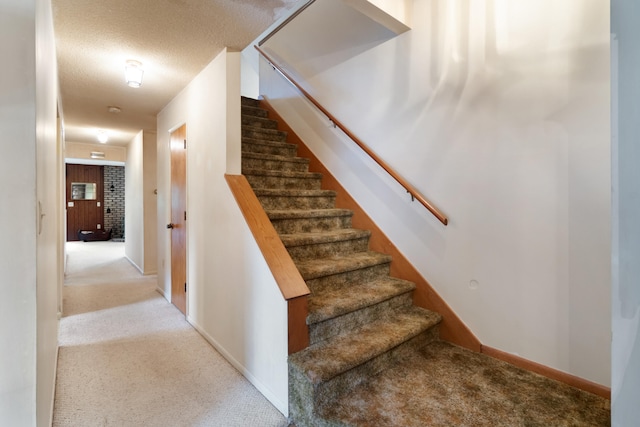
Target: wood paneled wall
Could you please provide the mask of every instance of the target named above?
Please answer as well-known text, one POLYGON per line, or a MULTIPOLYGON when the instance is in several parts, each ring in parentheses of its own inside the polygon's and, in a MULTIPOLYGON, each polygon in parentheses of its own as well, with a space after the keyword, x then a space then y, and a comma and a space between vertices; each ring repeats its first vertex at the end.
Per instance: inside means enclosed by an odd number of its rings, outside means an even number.
POLYGON ((104 175, 103 166, 91 165, 66 164, 66 195, 67 227, 67 241, 74 241, 79 240, 77 234, 79 230, 91 230, 102 229, 104 225, 104 212, 103 208, 104 204, 104 175), (72 200, 71 185, 72 182, 89 183, 96 183, 96 200, 72 200))

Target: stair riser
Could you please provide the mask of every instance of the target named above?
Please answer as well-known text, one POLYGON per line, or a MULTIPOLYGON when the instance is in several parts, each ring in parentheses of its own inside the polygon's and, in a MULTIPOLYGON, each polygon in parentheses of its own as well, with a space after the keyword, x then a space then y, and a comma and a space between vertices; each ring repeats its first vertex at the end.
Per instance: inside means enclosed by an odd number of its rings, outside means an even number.
POLYGON ((244 116, 255 117, 259 117, 263 119, 265 119, 269 117, 269 112, 260 108, 255 108, 242 106, 242 113, 240 113, 244 116))
POLYGON ((261 159, 242 157, 242 169, 256 169, 280 171, 308 172, 308 162, 292 162, 280 160, 261 159))
POLYGON ((257 106, 256 106, 245 104, 244 101, 240 107, 240 113, 244 116, 267 117, 269 116, 269 112, 266 110, 257 106))
POLYGON ((357 252, 362 252, 367 251, 368 247, 369 237, 367 236, 360 238, 342 241, 303 245, 292 247, 286 247, 289 253, 294 262, 347 254, 357 252))
POLYGON ((363 364, 358 366, 326 382, 319 384, 316 388, 316 404, 320 406, 330 403, 338 397, 347 393, 363 381, 373 377, 388 368, 396 364, 398 360, 404 358, 413 352, 439 339, 439 326, 437 325, 430 328, 411 339, 404 342, 398 346, 363 364))
POLYGON ((412 292, 407 292, 390 299, 356 311, 318 323, 309 326, 310 344, 312 345, 321 341, 326 340, 340 334, 352 332, 359 328, 372 322, 386 317, 398 310, 405 309, 413 304, 412 292))
POLYGON ((335 196, 257 196, 265 210, 296 209, 326 209, 333 208, 335 204, 335 196))
POLYGON ((312 218, 288 219, 282 219, 272 220, 272 223, 279 234, 287 234, 313 232, 351 228, 351 216, 338 216, 336 217, 312 218))
POLYGON ((298 372, 296 368, 291 365, 289 367, 289 406, 291 419, 295 420, 298 427, 310 426, 333 425, 331 424, 322 424, 321 418, 316 416, 316 411, 321 415, 323 406, 332 404, 340 401, 340 397, 348 393, 365 380, 374 376, 392 366, 415 350, 421 348, 438 339, 440 329, 436 325, 394 348, 330 380, 314 386, 303 373, 298 372), (318 408, 314 412, 311 408, 318 408))
POLYGON ((322 277, 306 280, 307 285, 312 292, 320 292, 329 289, 348 287, 350 283, 354 283, 370 281, 389 275, 390 271, 390 262, 347 272, 329 275, 322 277))
POLYGON ((254 116, 244 115, 241 118, 241 122, 243 126, 247 126, 252 127, 266 129, 277 129, 278 122, 268 119, 254 116))
POLYGON ((295 427, 349 427, 334 423, 330 423, 323 419, 315 415, 315 410, 313 400, 314 391, 313 387, 307 380, 303 374, 290 366, 289 369, 288 393, 289 399, 289 421, 294 423, 295 427))
POLYGON ((251 142, 242 141, 241 148, 242 152, 247 152, 263 154, 268 154, 291 157, 295 157, 297 149, 297 146, 285 147, 266 144, 262 144, 251 142))
POLYGON ((290 144, 285 146, 281 145, 261 144, 256 141, 247 141, 243 140, 241 150, 244 152, 262 154, 272 154, 278 156, 295 157, 297 149, 299 148, 292 144, 290 144))
POLYGON ((285 132, 275 131, 270 131, 266 129, 253 128, 249 129, 242 129, 242 138, 249 138, 257 140, 271 141, 280 142, 285 142, 287 136, 285 132))
POLYGON ((246 97, 242 96, 244 97, 241 97, 241 106, 245 107, 243 106, 257 107, 260 105, 260 101, 259 100, 246 97))
POLYGON ((245 174, 246 177, 253 189, 259 188, 278 189, 293 189, 316 190, 320 189, 321 182, 321 178, 305 178, 281 177, 258 175, 245 174))

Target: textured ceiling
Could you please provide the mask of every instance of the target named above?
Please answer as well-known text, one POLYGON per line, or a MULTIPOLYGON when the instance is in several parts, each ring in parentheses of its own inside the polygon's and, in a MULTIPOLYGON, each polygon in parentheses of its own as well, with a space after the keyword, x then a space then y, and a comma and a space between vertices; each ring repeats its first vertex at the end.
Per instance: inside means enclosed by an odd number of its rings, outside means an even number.
POLYGON ((52 0, 62 103, 67 141, 96 143, 97 129, 105 129, 110 135, 109 145, 126 145, 140 129, 155 130, 157 113, 197 74, 225 47, 235 52, 243 49, 274 22, 299 4, 301 0, 52 0), (124 81, 124 64, 130 58, 141 62, 145 71, 142 88, 129 88, 124 81), (119 106, 122 111, 118 114, 108 113, 107 106, 119 106))

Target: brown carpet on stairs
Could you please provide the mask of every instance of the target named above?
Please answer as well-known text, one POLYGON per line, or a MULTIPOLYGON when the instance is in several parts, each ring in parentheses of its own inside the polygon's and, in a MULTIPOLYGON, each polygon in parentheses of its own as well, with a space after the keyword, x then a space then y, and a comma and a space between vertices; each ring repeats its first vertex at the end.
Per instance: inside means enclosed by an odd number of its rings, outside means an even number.
POLYGON ((439 340, 440 314, 413 306, 411 295, 416 285, 389 276, 390 255, 368 251, 369 231, 351 228, 352 212, 335 206, 336 192, 321 189, 322 174, 308 172, 309 160, 296 157, 297 146, 287 142, 287 136, 260 106, 259 101, 242 98, 242 170, 311 291, 307 321, 311 346, 289 357, 289 402, 291 422, 300 427, 347 426, 609 426, 610 402, 480 354, 471 352, 439 340))

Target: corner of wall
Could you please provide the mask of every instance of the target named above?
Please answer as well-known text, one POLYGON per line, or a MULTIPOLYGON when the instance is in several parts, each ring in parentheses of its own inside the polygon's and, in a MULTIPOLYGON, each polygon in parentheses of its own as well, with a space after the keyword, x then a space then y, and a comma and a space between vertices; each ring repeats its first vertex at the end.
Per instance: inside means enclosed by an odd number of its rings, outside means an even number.
POLYGON ((241 118, 240 114, 241 96, 241 52, 228 52, 226 64, 226 130, 226 173, 231 174, 239 174, 241 170, 241 118))
POLYGON ((127 151, 127 158, 125 172, 125 254, 132 263, 140 270, 144 272, 144 233, 143 174, 144 161, 143 156, 144 151, 143 138, 143 131, 141 131, 130 141, 127 151))
POLYGON ((157 214, 157 132, 143 131, 143 138, 143 219, 144 229, 143 244, 144 274, 155 274, 157 271, 157 231, 158 227, 157 214))

